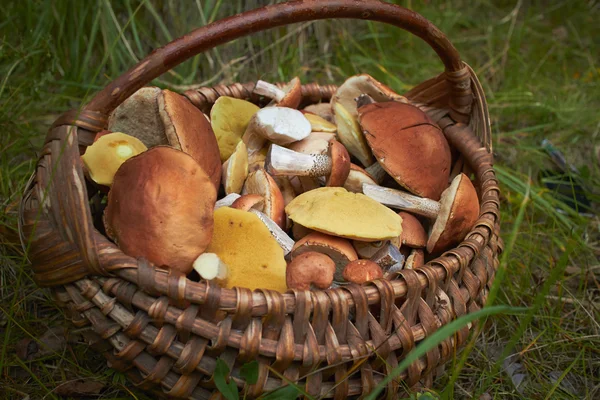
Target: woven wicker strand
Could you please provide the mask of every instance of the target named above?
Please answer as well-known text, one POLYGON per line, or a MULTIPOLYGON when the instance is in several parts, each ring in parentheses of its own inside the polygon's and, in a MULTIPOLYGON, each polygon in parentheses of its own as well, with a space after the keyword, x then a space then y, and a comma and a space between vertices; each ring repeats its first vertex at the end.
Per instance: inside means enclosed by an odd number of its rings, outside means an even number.
MULTIPOLYGON (((474 71, 462 61, 446 37, 421 16, 400 7, 378 1, 304 0, 269 6, 207 25, 157 50, 103 90, 80 111, 67 112, 51 126, 20 208, 20 233, 33 268, 35 282, 49 289, 74 326, 91 328, 90 338, 93 348, 105 355, 111 367, 125 372, 138 387, 171 398, 212 399, 219 397, 212 379, 218 357, 228 365, 233 381, 252 398, 285 385, 285 379, 299 383, 310 395, 340 399, 369 393, 418 343, 457 317, 476 311, 485 304, 503 246, 499 234, 499 189, 493 166, 490 123, 484 93, 474 71), (206 282, 193 282, 177 271, 160 269, 143 260, 127 256, 101 233, 100 192, 84 179, 79 157, 99 130, 105 129, 108 116, 117 105, 155 77, 197 53, 246 34, 289 23, 334 17, 369 19, 393 24, 420 36, 437 51, 447 70, 404 94, 439 124, 450 143, 461 155, 464 171, 473 173, 480 198, 480 217, 461 244, 417 269, 401 271, 393 280, 380 279, 361 286, 351 285, 324 291, 290 291, 284 294, 267 290, 225 289, 206 282), (259 377, 256 385, 247 386, 240 376, 240 366, 251 360, 259 360, 259 377)), ((467 326, 419 359, 387 386, 385 396, 391 399, 408 390, 431 386, 437 370, 465 343, 472 327, 467 326)), ((254 83, 236 83, 186 91, 184 95, 198 108, 207 113, 216 99, 223 95, 259 102, 252 92, 254 83)), ((302 86, 303 104, 311 104, 329 100, 337 87, 312 83, 302 86)))

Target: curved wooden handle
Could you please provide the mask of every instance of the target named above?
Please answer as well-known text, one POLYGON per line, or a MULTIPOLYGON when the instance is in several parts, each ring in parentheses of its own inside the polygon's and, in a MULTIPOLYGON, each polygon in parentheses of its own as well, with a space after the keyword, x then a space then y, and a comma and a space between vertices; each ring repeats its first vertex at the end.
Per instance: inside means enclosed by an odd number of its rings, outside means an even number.
POLYGON ((199 53, 248 34, 288 24, 313 20, 337 18, 366 19, 390 24, 406 30, 421 38, 433 48, 442 60, 448 73, 458 72, 464 67, 457 51, 443 33, 424 17, 408 9, 378 0, 297 0, 264 7, 243 13, 204 26, 154 51, 128 71, 112 82, 96 95, 84 108, 88 115, 98 115, 104 118, 133 93, 165 72, 199 53))

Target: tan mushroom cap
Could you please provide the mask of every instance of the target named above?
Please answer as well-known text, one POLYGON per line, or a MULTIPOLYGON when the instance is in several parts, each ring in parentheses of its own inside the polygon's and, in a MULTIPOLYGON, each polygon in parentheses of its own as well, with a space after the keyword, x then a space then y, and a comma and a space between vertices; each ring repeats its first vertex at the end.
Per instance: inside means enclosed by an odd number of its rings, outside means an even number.
POLYGON ((377 184, 374 178, 366 171, 360 167, 355 164, 351 163, 350 168, 349 174, 345 182, 344 181, 343 187, 349 191, 356 193, 362 193, 362 187, 363 183, 377 184))
POLYGON ((292 249, 291 256, 293 258, 301 254, 311 251, 319 252, 325 254, 333 260, 336 266, 336 273, 334 279, 338 281, 342 280, 342 272, 346 264, 358 258, 357 254, 350 242, 345 239, 317 232, 312 232, 298 240, 292 249))
POLYGON ((290 289, 305 290, 310 290, 313 285, 316 288, 324 290, 330 287, 332 283, 335 270, 335 263, 325 254, 317 252, 307 252, 296 257, 287 265, 286 278, 287 287, 290 289))
POLYGON ((247 194, 240 197, 234 201, 231 205, 232 208, 239 209, 245 211, 249 211, 252 207, 258 209, 259 211, 263 209, 264 197, 260 195, 256 194, 247 194))
POLYGON ((420 248, 419 249, 415 248, 403 247, 400 251, 403 256, 405 257, 405 261, 403 267, 405 269, 415 269, 420 267, 424 265, 425 258, 424 249, 420 248))
POLYGON ((278 225, 283 228, 285 228, 285 214, 284 210, 285 206, 283 196, 274 179, 264 170, 258 170, 249 174, 244 185, 242 192, 243 195, 248 194, 257 194, 262 196, 265 200, 264 207, 261 211, 264 213, 278 225))
POLYGON ((331 123, 335 124, 335 118, 331 104, 327 102, 321 103, 309 105, 305 107, 302 111, 304 113, 311 113, 320 117, 331 123))
POLYGON ((222 180, 225 191, 226 194, 239 193, 242 189, 246 178, 248 174, 248 155, 246 147, 243 141, 240 141, 236 147, 236 149, 229 159, 223 164, 222 180))
POLYGON ((479 217, 480 208, 477 193, 471 181, 466 175, 461 173, 454 179, 449 187, 442 193, 440 203, 440 211, 431 229, 427 246, 427 252, 435 254, 441 252, 461 242, 472 228, 479 217))
POLYGON ((447 187, 451 166, 451 158, 450 147, 441 130, 426 114, 416 107, 411 105, 397 102, 367 104, 359 109, 359 120, 366 138, 377 160, 389 175, 398 183, 409 191, 419 196, 438 201, 442 192, 447 187))
POLYGON ((383 271, 379 265, 372 261, 363 259, 358 259, 348 264, 343 271, 343 277, 345 281, 357 284, 362 284, 376 279, 383 278, 383 271))
POLYGON ((398 213, 402 218, 402 227, 401 244, 413 248, 422 248, 426 247, 428 238, 426 231, 420 221, 413 215, 405 211, 401 211, 398 213))
POLYGON ((220 96, 215 102, 211 109, 210 115, 211 125, 217 139, 221 161, 224 162, 231 156, 246 130, 251 118, 260 108, 254 104, 248 101, 226 96, 220 96))
POLYGON ((285 96, 278 102, 272 101, 270 105, 274 105, 275 103, 279 107, 297 108, 302 100, 301 86, 301 82, 298 77, 294 77, 289 83, 285 85, 282 89, 285 93, 285 96))
POLYGON ((221 179, 221 162, 217 140, 210 124, 205 117, 203 113, 194 106, 184 97, 168 90, 164 90, 158 99, 159 112, 165 128, 165 132, 169 140, 170 145, 189 154, 196 160, 211 179, 218 191, 221 179))
POLYGON ((349 176, 350 170, 350 155, 344 146, 336 140, 332 139, 329 143, 329 148, 328 152, 332 162, 331 167, 331 171, 326 180, 326 186, 343 186, 349 176))
POLYGON ((104 214, 104 221, 107 233, 118 245, 123 252, 133 257, 144 257, 157 266, 165 265, 186 273, 191 272, 193 261, 208 247, 213 231, 213 209, 216 198, 216 191, 208 176, 196 161, 185 153, 167 146, 156 146, 124 162, 115 175, 114 181, 108 196, 108 204, 104 214))
POLYGON ((216 254, 228 268, 228 273, 225 285, 226 288, 243 287, 253 290, 259 288, 285 292, 287 288, 286 283, 286 262, 284 258, 284 252, 263 222, 253 213, 226 207, 222 207, 214 212, 214 231, 206 252, 216 254))
POLYGON ((402 219, 396 213, 374 200, 362 194, 349 192, 341 187, 322 187, 303 193, 295 198, 285 209, 290 219, 310 229, 336 236, 367 241, 374 241, 388 239, 399 236, 402 232, 402 219))

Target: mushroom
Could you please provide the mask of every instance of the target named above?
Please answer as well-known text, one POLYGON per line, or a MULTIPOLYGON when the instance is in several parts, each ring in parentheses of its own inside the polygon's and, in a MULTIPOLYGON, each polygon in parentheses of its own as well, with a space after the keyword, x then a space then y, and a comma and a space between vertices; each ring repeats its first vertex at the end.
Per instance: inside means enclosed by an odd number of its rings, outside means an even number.
POLYGON ((373 261, 362 259, 358 259, 347 264, 343 272, 343 277, 345 281, 357 284, 362 284, 383 277, 383 273, 382 268, 373 261))
POLYGON ((316 115, 322 118, 331 123, 335 124, 335 117, 330 103, 320 103, 307 106, 301 111, 307 113, 311 113, 316 115))
POLYGON ((413 215, 407 212, 401 211, 398 213, 402 218, 402 233, 400 240, 401 245, 413 248, 425 248, 428 240, 427 234, 421 222, 413 215))
POLYGON ((292 259, 307 252, 319 252, 325 254, 334 261, 336 268, 334 279, 338 281, 342 280, 342 272, 346 264, 357 259, 358 257, 356 252, 348 240, 341 238, 324 234, 319 232, 313 232, 308 234, 296 242, 291 252, 292 259))
POLYGON ((292 237, 297 241, 298 241, 306 236, 312 232, 316 232, 311 229, 305 227, 297 223, 293 222, 292 225, 292 237))
POLYGON ((339 103, 334 103, 334 109, 338 132, 338 137, 341 143, 347 148, 348 152, 359 160, 363 166, 367 166, 371 165, 373 161, 373 157, 360 126, 343 105, 339 103))
POLYGON ((415 269, 420 267, 424 265, 424 249, 410 249, 410 251, 406 257, 406 260, 404 264, 404 268, 409 269, 415 269))
POLYGON ((388 242, 385 244, 369 259, 379 265, 382 269, 386 270, 398 264, 402 264, 404 261, 404 257, 396 246, 388 242))
POLYGON ((85 167, 85 171, 91 180, 100 185, 111 186, 115 174, 121 165, 127 160, 147 150, 147 147, 138 138, 119 132, 114 132, 101 135, 89 146, 81 157, 85 167))
MULTIPOLYGON (((296 194, 294 189, 288 177, 284 176, 277 176, 273 178, 281 192, 283 197, 284 205, 285 206, 295 198, 296 194)), ((285 214, 285 229, 289 230, 292 226, 291 220, 285 214)))
POLYGON ((264 163, 270 144, 268 143, 257 152, 254 152, 250 157, 248 161, 248 169, 249 173, 256 171, 260 169, 264 169, 264 163))
POLYGON ((362 193, 362 187, 363 183, 377 184, 373 177, 365 170, 355 164, 351 163, 350 166, 350 171, 348 177, 344 183, 343 187, 349 191, 357 193, 362 193))
POLYGON ((293 259, 287 266, 286 277, 287 287, 290 289, 305 290, 309 290, 313 287, 319 289, 328 289, 333 282, 333 278, 335 270, 335 264, 326 254, 315 252, 306 252, 293 259))
POLYGON ((168 90, 163 90, 161 94, 157 97, 159 113, 164 126, 165 132, 171 146, 188 154, 194 158, 208 175, 218 192, 221 180, 221 169, 222 165, 220 160, 217 140, 210 124, 201 111, 194 106, 184 97, 168 90))
POLYGON ((475 223, 479 215, 479 204, 477 194, 470 179, 462 173, 454 179, 449 187, 443 191, 439 202, 429 199, 415 196, 401 191, 368 184, 363 184, 363 193, 369 197, 385 205, 407 211, 430 218, 434 221, 430 230, 426 249, 430 253, 437 253, 447 249, 463 240, 475 223))
POLYGON ((315 114, 303 112, 304 116, 308 119, 311 124, 312 132, 318 132, 335 133, 337 130, 337 126, 323 118, 315 114))
POLYGON ((104 222, 108 236, 116 242, 123 252, 132 257, 144 257, 157 266, 166 266, 187 273, 191 271, 193 262, 206 248, 211 240, 213 229, 213 209, 216 198, 216 191, 205 171, 190 155, 167 146, 157 146, 131 158, 121 165, 114 177, 114 181, 108 196, 108 203, 104 213, 104 222))
POLYGON ((258 170, 249 174, 242 190, 242 195, 251 194, 258 194, 264 198, 264 207, 260 210, 264 213, 280 227, 285 227, 284 199, 280 190, 273 178, 268 173, 263 170, 258 170))
POLYGON ((248 101, 226 96, 219 96, 211 109, 210 114, 211 125, 217 139, 221 161, 224 162, 231 156, 246 130, 251 118, 260 108, 254 104, 248 101))
POLYGON ((235 193, 231 193, 216 202, 215 205, 214 209, 217 210, 218 208, 231 206, 235 201, 241 197, 239 194, 235 193))
POLYGON ((349 192, 341 187, 322 187, 302 194, 296 197, 285 209, 291 220, 307 228, 336 236, 367 241, 378 241, 400 236, 402 228, 401 217, 391 210, 372 199, 362 194, 349 192))
POLYGON ((375 180, 377 184, 381 184, 387 175, 387 173, 384 168, 383 168, 379 162, 374 162, 374 163, 366 168, 365 169, 366 172, 369 173, 371 177, 375 180))
POLYGON ((377 241, 367 242, 357 240, 353 240, 352 244, 357 253, 360 258, 365 259, 369 259, 383 247, 390 241, 385 241, 381 240, 377 241))
POLYGON ((263 222, 253 213, 227 207, 223 207, 214 212, 214 228, 212 238, 205 252, 216 254, 228 268, 228 273, 225 284, 226 288, 241 287, 252 289, 268 289, 282 292, 286 292, 286 263, 283 250, 271 234, 263 222))
POLYGON ((302 100, 301 83, 298 77, 294 77, 290 82, 281 89, 275 85, 261 80, 258 80, 253 91, 256 94, 272 99, 268 106, 275 106, 292 108, 296 109, 302 100))
POLYGON ((307 176, 315 178, 327 175, 326 186, 340 186, 344 184, 350 172, 350 157, 344 146, 335 140, 329 141, 328 155, 298 153, 280 146, 272 145, 267 155, 265 162, 265 169, 271 174, 275 176, 281 175, 294 176, 307 176))
POLYGON ((268 140, 276 144, 284 146, 308 137, 311 132, 311 126, 309 122, 300 111, 291 108, 283 107, 267 107, 260 110, 253 115, 250 121, 242 139, 246 144, 248 150, 249 160, 249 164, 252 164, 260 151, 268 140))
POLYGON ((223 165, 222 169, 222 179, 224 188, 226 194, 237 193, 241 191, 248 173, 248 156, 246 147, 243 141, 240 141, 236 147, 235 151, 223 165))
POLYGON ((323 132, 313 132, 307 137, 299 141, 293 143, 287 146, 288 149, 301 153, 306 154, 323 154, 327 152, 329 145, 331 140, 335 139, 335 134, 331 133, 323 132))
POLYGON ((293 239, 288 236, 286 232, 281 229, 276 223, 265 214, 251 207, 248 211, 258 216, 260 220, 264 223, 284 252, 284 256, 287 256, 291 251, 295 243, 293 239))
POLYGON ((450 147, 441 130, 423 111, 413 105, 396 102, 366 104, 358 109, 358 116, 360 124, 370 147, 382 168, 399 184, 412 193, 438 201, 442 191, 447 187, 451 160, 450 147))
POLYGON ((214 253, 203 253, 193 262, 193 269, 199 274, 202 279, 215 281, 221 286, 225 286, 228 275, 229 275, 227 265, 214 253))

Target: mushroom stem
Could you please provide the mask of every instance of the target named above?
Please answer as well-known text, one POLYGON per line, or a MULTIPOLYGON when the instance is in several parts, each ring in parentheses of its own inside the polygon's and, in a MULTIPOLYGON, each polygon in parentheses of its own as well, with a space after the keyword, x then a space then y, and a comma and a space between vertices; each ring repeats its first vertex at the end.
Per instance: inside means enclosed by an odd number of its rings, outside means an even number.
POLYGON ((406 192, 371 184, 365 183, 363 185, 363 193, 369 197, 389 207, 395 208, 407 211, 433 219, 436 219, 440 211, 440 203, 433 200, 412 195, 406 192))
POLYGON ((258 80, 253 91, 256 94, 264 96, 273 99, 277 102, 279 102, 285 97, 286 93, 275 85, 261 80, 258 80))
POLYGON ((273 144, 268 151, 265 163, 265 168, 268 173, 274 176, 279 176, 283 175, 292 176, 304 176, 317 177, 329 175, 332 167, 332 160, 328 155, 314 154, 305 154, 293 151, 275 144, 273 144))
POLYGON ((193 267, 198 273, 202 279, 211 280, 215 280, 218 282, 223 282, 227 279, 228 273, 227 265, 214 253, 203 253, 193 262, 193 267))
POLYGON ((371 175, 378 184, 382 182, 386 175, 386 171, 383 168, 379 162, 376 162, 364 169, 371 175))
POLYGON ((232 205, 235 201, 241 197, 242 196, 236 193, 231 193, 216 202, 214 208, 215 211, 220 208, 223 207, 227 207, 232 205))

